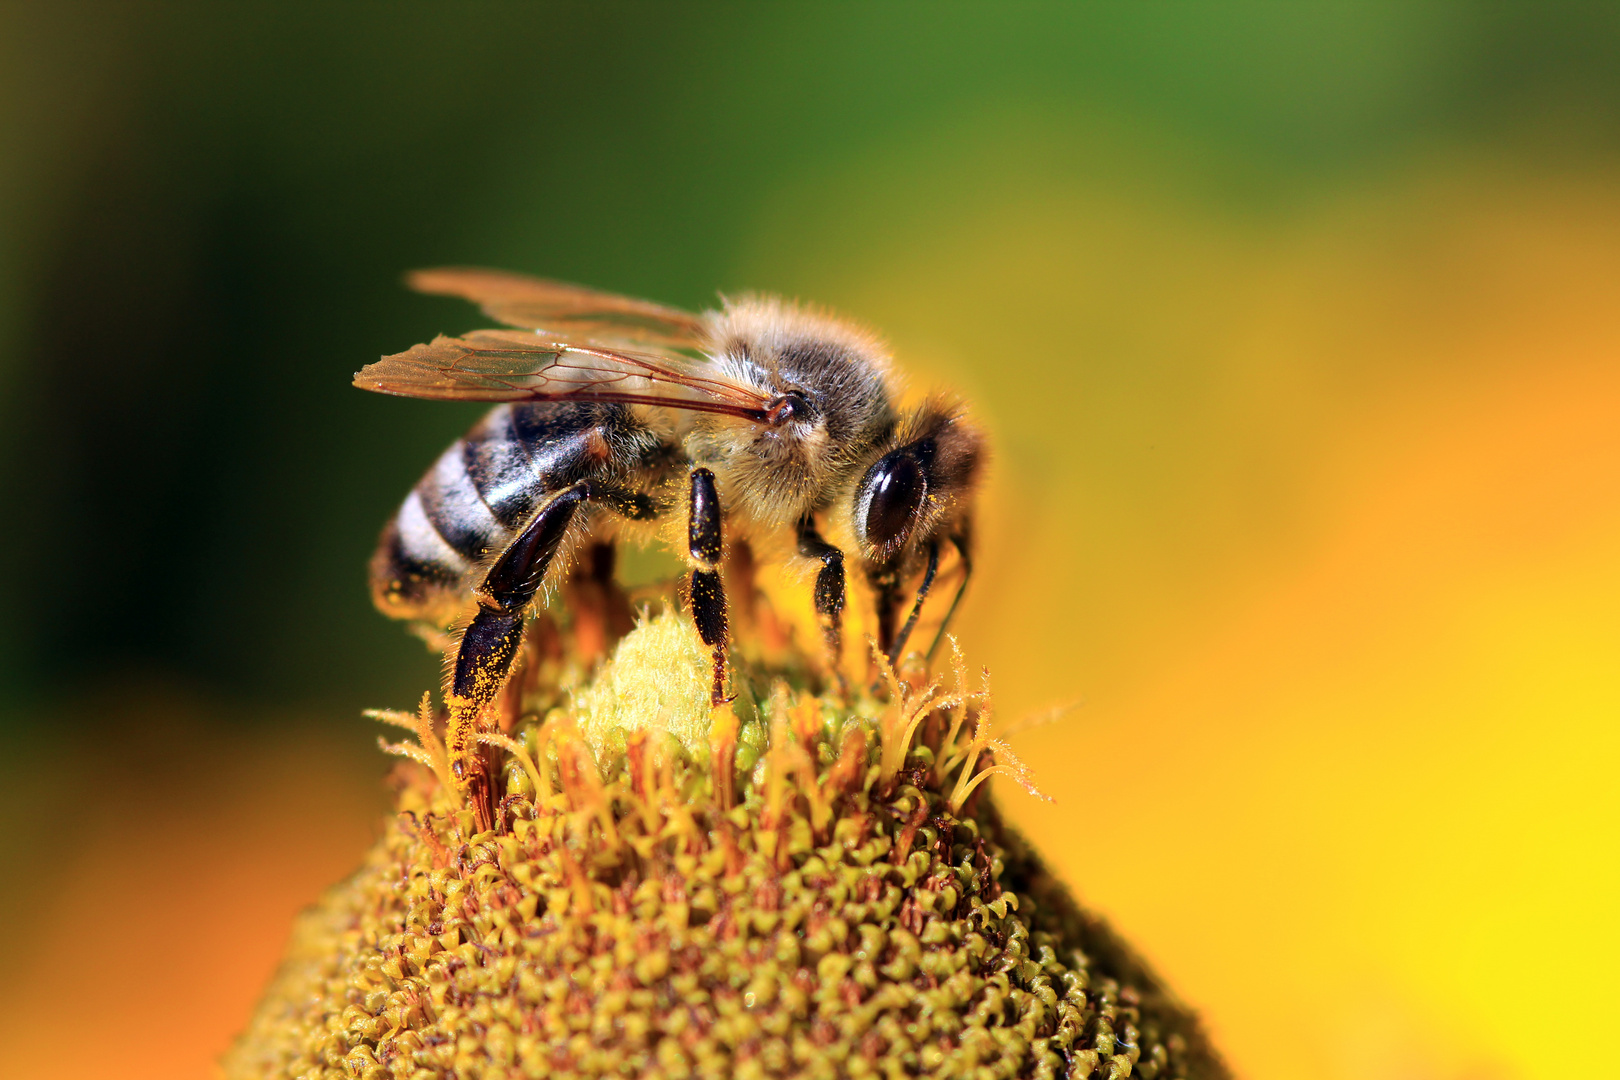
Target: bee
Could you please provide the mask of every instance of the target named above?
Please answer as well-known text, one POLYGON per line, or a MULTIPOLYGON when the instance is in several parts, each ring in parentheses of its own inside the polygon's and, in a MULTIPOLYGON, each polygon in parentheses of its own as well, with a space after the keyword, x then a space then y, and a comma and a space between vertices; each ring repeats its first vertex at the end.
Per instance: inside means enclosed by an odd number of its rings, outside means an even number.
POLYGON ((838 671, 846 596, 846 559, 852 556, 874 599, 877 644, 893 663, 901 655, 939 572, 943 545, 957 552, 962 576, 939 633, 960 601, 971 572, 972 496, 984 457, 983 438, 951 400, 935 397, 902 411, 887 349, 871 334, 824 311, 761 295, 724 300, 718 309, 694 313, 567 284, 488 270, 443 269, 415 273, 408 282, 419 291, 465 298, 508 327, 440 337, 364 367, 353 380, 361 389, 418 398, 500 402, 470 432, 450 446, 411 491, 382 534, 370 568, 374 601, 389 617, 461 626, 446 659, 447 748, 453 774, 463 790, 479 782, 474 764, 480 715, 505 685, 537 595, 582 544, 648 543, 667 533, 691 567, 687 591, 691 619, 712 660, 711 700, 726 703, 729 612, 720 567, 725 546, 742 542, 814 568, 813 601, 831 671, 838 671))

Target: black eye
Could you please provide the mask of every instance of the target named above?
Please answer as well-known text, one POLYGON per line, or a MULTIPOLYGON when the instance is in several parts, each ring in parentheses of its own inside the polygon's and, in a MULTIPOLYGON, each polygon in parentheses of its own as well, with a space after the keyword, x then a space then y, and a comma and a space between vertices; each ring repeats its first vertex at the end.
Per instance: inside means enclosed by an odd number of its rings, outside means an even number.
POLYGON ((862 481, 857 525, 863 540, 885 554, 891 554, 903 544, 912 528, 927 491, 927 477, 921 465, 908 451, 895 451, 874 464, 862 481))

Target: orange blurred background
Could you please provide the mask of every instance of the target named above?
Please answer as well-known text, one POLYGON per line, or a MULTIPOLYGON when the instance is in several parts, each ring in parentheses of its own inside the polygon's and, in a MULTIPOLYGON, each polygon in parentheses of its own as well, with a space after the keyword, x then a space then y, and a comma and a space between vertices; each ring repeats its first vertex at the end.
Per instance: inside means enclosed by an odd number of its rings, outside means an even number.
MULTIPOLYGON (((386 806, 360 706, 409 704, 432 679, 433 660, 366 608, 362 573, 373 531, 435 451, 475 415, 376 402, 346 388, 357 364, 472 316, 390 292, 406 266, 456 261, 505 265, 696 306, 717 288, 764 288, 818 300, 882 329, 917 382, 959 388, 996 439, 979 573, 960 629, 970 660, 990 666, 1007 720, 1078 700, 1065 718, 1015 737, 1052 805, 1004 788, 998 796, 1088 904, 1111 918, 1206 1017, 1233 1066, 1251 1080, 1498 1080, 1603 1074, 1620 929, 1620 161, 1615 158, 1615 23, 1606 17, 1363 14, 1278 21, 1259 14, 1050 25, 1032 15, 921 33, 899 8, 841 23, 804 10, 765 16, 718 8, 649 28, 556 8, 530 26, 487 13, 371 27, 358 17, 305 32, 292 15, 200 27, 171 13, 119 24, 108 6, 95 27, 14 15, 8 138, 34 155, 8 166, 0 323, 10 505, 65 512, 102 494, 95 470, 38 476, 40 438, 84 381, 130 367, 100 343, 125 339, 143 367, 111 405, 184 396, 162 373, 186 320, 220 319, 181 372, 246 369, 162 417, 199 426, 194 441, 164 448, 130 434, 116 473, 163 449, 172 472, 256 438, 261 457, 223 457, 161 506, 190 506, 202 478, 221 491, 181 538, 153 526, 162 587, 100 606, 98 634, 51 636, 50 595, 82 597, 69 554, 93 516, 5 555, 40 572, 8 586, 0 911, 17 933, 0 966, 0 1035, 12 1076, 202 1077, 251 1007, 297 910, 356 863, 386 806), (576 77, 598 62, 619 81, 563 101, 475 47, 529 28, 576 77), (189 300, 114 294, 156 253, 189 300), (158 206, 158 223, 203 220, 184 244, 132 225, 158 206), (81 84, 48 71, 71 44, 95 60, 81 84), (432 75, 446 34, 479 63, 432 75), (231 162, 205 183, 182 172, 217 151, 231 162), (492 149, 434 158, 471 129, 492 149), (184 139, 152 119, 188 103, 184 139), (225 92, 286 107, 193 104, 225 92), (89 311, 92 331, 57 334, 68 313, 89 311), (263 565, 286 577, 227 591, 263 565)), ((131 531, 152 492, 126 496, 131 531)), ((89 573, 135 580, 140 564, 89 573)))

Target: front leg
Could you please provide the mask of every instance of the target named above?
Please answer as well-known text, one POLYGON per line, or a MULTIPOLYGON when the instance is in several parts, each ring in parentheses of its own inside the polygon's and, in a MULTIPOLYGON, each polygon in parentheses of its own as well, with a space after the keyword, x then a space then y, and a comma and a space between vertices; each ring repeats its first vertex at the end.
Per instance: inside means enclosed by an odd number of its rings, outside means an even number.
POLYGON ((950 536, 950 541, 958 553, 961 570, 961 580, 952 601, 941 622, 927 656, 931 663, 947 633, 948 629, 966 591, 973 567, 968 536, 965 530, 961 533, 950 536))
POLYGON ((846 590, 843 551, 827 542, 817 532, 813 518, 807 514, 798 526, 798 551, 803 556, 820 560, 822 565, 815 582, 814 603, 817 617, 822 626, 829 670, 841 679, 840 666, 842 639, 841 629, 846 590))
MULTIPOLYGON (((886 651, 891 666, 898 665, 899 659, 919 617, 923 605, 931 589, 938 569, 939 557, 939 545, 937 541, 931 541, 928 546, 928 557, 924 576, 916 592, 913 606, 907 619, 886 651)), ((928 655, 932 656, 933 648, 928 655)))
POLYGON ((694 566, 691 578, 690 597, 693 621, 703 642, 712 649, 713 671, 711 702, 716 707, 726 702, 725 685, 728 626, 726 599, 719 571, 722 548, 722 528, 720 502, 713 473, 706 468, 697 468, 690 473, 688 534, 689 554, 694 566))
MULTIPOLYGON (((556 494, 493 563, 476 591, 478 608, 460 638, 451 667, 446 701, 449 711, 446 742, 452 776, 463 791, 484 786, 483 771, 477 766, 479 717, 506 682, 523 635, 525 615, 581 503, 590 496, 588 485, 582 481, 556 494)), ((475 809, 485 800, 474 797, 475 809)))

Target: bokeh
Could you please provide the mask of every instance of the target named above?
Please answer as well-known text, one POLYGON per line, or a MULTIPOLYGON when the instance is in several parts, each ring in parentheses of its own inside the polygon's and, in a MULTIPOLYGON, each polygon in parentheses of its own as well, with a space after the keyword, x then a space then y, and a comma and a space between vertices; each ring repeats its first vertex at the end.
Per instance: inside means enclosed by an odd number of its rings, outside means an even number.
POLYGON ((477 319, 459 304, 403 292, 405 269, 452 262, 507 267, 696 307, 723 290, 764 289, 821 301, 883 330, 917 383, 956 386, 995 437, 979 576, 960 627, 968 657, 991 668, 1003 717, 1063 715, 1014 739, 1054 803, 999 796, 1083 898, 1141 946, 1252 1080, 1504 1080, 1604 1073, 1620 955, 1620 24, 1613 9, 1537 6, 549 5, 61 4, 0 6, 0 913, 12 935, 0 964, 0 1032, 10 1076, 205 1077, 273 967, 293 913, 356 863, 387 804, 365 706, 407 706, 435 680, 436 659, 369 608, 363 571, 377 529, 426 464, 479 410, 364 395, 347 382, 361 363, 477 319))

